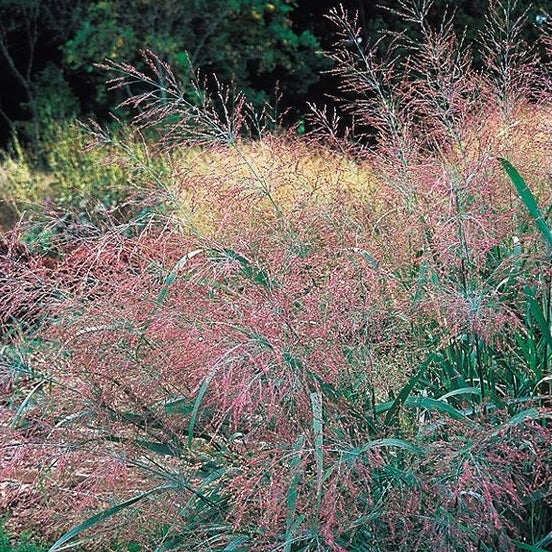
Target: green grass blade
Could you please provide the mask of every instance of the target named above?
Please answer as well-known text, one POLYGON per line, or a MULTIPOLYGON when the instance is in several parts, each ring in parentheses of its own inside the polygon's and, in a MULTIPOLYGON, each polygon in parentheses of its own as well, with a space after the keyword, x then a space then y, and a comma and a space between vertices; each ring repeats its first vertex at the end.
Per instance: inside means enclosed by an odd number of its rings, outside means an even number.
POLYGON ((540 415, 539 411, 534 408, 530 408, 520 412, 515 415, 507 422, 502 426, 504 427, 509 426, 513 426, 517 425, 521 423, 527 419, 538 419, 540 415))
POLYGON ((481 397, 481 389, 477 387, 464 387, 457 389, 453 390, 441 396, 438 400, 442 402, 447 400, 449 398, 457 396, 472 395, 476 396, 481 397))
POLYGON ((186 415, 190 414, 193 410, 193 405, 190 399, 186 397, 180 397, 167 401, 164 405, 164 409, 166 414, 172 415, 176 415, 181 414, 186 415))
POLYGON ((552 531, 551 531, 540 540, 536 543, 536 546, 541 547, 543 547, 549 545, 551 542, 552 544, 552 531))
POLYGON ((548 548, 546 549, 539 546, 534 545, 530 545, 526 543, 520 542, 522 541, 513 540, 512 542, 517 546, 519 550, 526 550, 530 552, 550 552, 548 548))
POLYGON ((190 422, 188 430, 188 448, 192 447, 194 432, 200 408, 206 393, 211 382, 219 369, 221 364, 215 364, 215 365, 203 381, 201 385, 195 400, 190 418, 190 422))
POLYGON ((155 302, 156 308, 160 307, 167 295, 171 286, 177 278, 179 272, 186 263, 191 259, 197 255, 203 252, 203 249, 197 249, 188 253, 178 260, 173 267, 171 271, 165 279, 162 287, 155 302))
POLYGON ((418 276, 416 283, 415 292, 413 299, 414 304, 418 303, 422 297, 428 281, 429 265, 426 260, 421 261, 418 276))
POLYGON ((164 456, 172 456, 177 458, 181 457, 181 453, 180 448, 177 444, 158 441, 152 441, 141 439, 136 439, 121 437, 114 435, 108 435, 104 438, 108 441, 118 443, 125 445, 132 445, 134 444, 157 454, 164 456))
POLYGON ((405 450, 411 452, 415 454, 422 454, 423 450, 419 447, 403 439, 393 438, 383 438, 377 439, 371 441, 358 450, 360 454, 364 453, 374 448, 397 448, 405 450))
POLYGON ((269 350, 274 350, 272 345, 269 340, 259 333, 253 332, 247 329, 237 325, 229 325, 234 329, 240 332, 245 335, 249 338, 254 342, 255 342, 263 348, 269 350))
POLYGON ((214 253, 222 253, 225 259, 238 262, 240 266, 240 270, 243 275, 254 283, 263 287, 269 290, 277 286, 277 283, 271 278, 269 273, 265 269, 256 267, 250 260, 231 249, 227 248, 220 251, 213 250, 214 253))
POLYGON ((303 369, 303 365, 302 362, 288 352, 284 350, 283 355, 284 361, 288 364, 290 368, 297 371, 301 371, 303 369))
POLYGON ((37 383, 27 395, 22 403, 17 410, 10 424, 10 428, 17 428, 24 414, 33 397, 47 382, 47 380, 42 380, 37 383))
POLYGON ((216 362, 202 382, 195 400, 190 417, 190 421, 188 431, 188 447, 192 449, 193 437, 195 428, 200 408, 206 393, 211 382, 221 367, 234 351, 241 347, 240 343, 227 352, 216 362))
POLYGON ((155 488, 149 491, 136 496, 130 499, 105 510, 89 518, 82 523, 68 531, 63 535, 49 548, 48 552, 55 552, 61 549, 63 545, 81 533, 96 526, 104 520, 109 518, 121 511, 154 494, 168 490, 173 488, 171 484, 155 488))
POLYGON ((526 298, 531 316, 536 322, 543 337, 547 342, 549 347, 552 347, 552 328, 546 318, 546 314, 544 313, 540 304, 535 296, 535 292, 527 285, 525 289, 526 298))
MULTIPOLYGON (((396 398, 387 410, 387 414, 385 420, 385 424, 388 425, 392 423, 400 408, 425 373, 432 362, 442 356, 435 354, 430 354, 428 358, 418 368, 415 373, 401 390, 396 398)), ((377 407, 375 411, 378 411, 377 407)))
POLYGON ((375 258, 369 253, 363 249, 354 246, 353 251, 361 255, 366 261, 373 270, 378 271, 379 269, 379 264, 375 258))
POLYGON ((297 505, 298 487, 302 477, 301 470, 301 461, 302 459, 301 452, 304 446, 304 436, 300 435, 296 441, 293 448, 293 455, 290 464, 291 471, 293 475, 292 480, 287 492, 286 503, 287 507, 286 528, 285 542, 283 552, 291 552, 294 539, 294 533, 304 520, 304 516, 295 517, 297 505))
POLYGON ((517 413, 513 416, 507 421, 496 428, 492 435, 495 436, 500 435, 501 431, 506 428, 515 426, 521 424, 529 419, 539 419, 540 415, 539 411, 535 408, 529 408, 517 413))
POLYGON ((513 165, 503 158, 499 158, 500 163, 511 179, 518 193, 528 210, 531 216, 535 221, 537 227, 543 235, 548 244, 551 251, 552 249, 552 233, 542 212, 539 207, 535 197, 529 188, 526 182, 513 165))
POLYGON ((313 418, 313 429, 315 438, 314 445, 316 463, 317 481, 317 503, 320 507, 322 499, 322 487, 324 475, 323 441, 323 410, 322 393, 318 392, 312 392, 310 395, 313 418))
POLYGON ((236 536, 232 538, 232 539, 223 550, 222 552, 244 552, 251 547, 245 544, 249 541, 249 536, 236 536))
POLYGON ((404 401, 404 406, 410 408, 418 408, 426 410, 430 412, 435 411, 445 414, 456 420, 462 420, 466 421, 469 420, 464 413, 458 410, 447 403, 440 400, 429 397, 417 396, 410 396, 404 401))

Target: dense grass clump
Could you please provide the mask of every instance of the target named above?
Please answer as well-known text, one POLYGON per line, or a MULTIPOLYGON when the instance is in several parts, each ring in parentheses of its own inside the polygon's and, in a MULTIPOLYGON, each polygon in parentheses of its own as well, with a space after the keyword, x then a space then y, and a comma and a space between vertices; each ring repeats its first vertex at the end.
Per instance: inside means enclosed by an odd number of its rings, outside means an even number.
POLYGON ((419 40, 413 44, 395 36, 401 56, 382 60, 355 40, 360 31, 344 12, 331 13, 342 37, 333 51, 346 96, 357 94, 349 112, 363 132, 340 137, 338 120, 313 107, 316 131, 302 139, 289 132, 267 133, 263 122, 239 96, 202 91, 191 104, 170 69, 150 56, 151 75, 124 64, 109 65, 120 74, 114 85, 150 87, 126 102, 140 109, 131 129, 115 137, 94 125, 91 130, 97 148, 88 151, 110 170, 141 183, 136 193, 120 188, 130 208, 79 218, 73 199, 65 204, 72 221, 69 230, 51 210, 37 233, 25 221, 4 236, 0 248, 0 328, 2 332, 2 478, 10 483, 0 497, 17 527, 39 527, 56 550, 84 536, 142 543, 147 550, 257 551, 471 551, 546 550, 552 541, 552 429, 551 424, 552 282, 550 89, 547 70, 521 41, 508 3, 493 5, 482 39, 486 71, 474 70, 469 51, 446 20, 438 30, 427 25, 428 2, 405 5, 403 16, 419 23, 419 40), (36 247, 45 227, 50 239, 36 247))
POLYGON ((47 548, 32 541, 29 537, 24 535, 18 542, 14 543, 8 534, 6 534, 4 527, 4 523, 3 520, 0 524, 0 552, 42 552, 47 548))

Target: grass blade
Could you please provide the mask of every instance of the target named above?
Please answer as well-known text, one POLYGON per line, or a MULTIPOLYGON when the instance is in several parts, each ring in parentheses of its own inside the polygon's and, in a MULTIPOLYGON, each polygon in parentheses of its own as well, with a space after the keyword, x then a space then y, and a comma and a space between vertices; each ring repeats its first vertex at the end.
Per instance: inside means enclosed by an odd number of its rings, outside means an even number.
POLYGON ((406 385, 402 388, 397 397, 392 403, 387 411, 387 414, 385 420, 385 424, 388 425, 392 423, 400 408, 408 397, 433 361, 440 357, 440 355, 434 354, 430 354, 423 364, 419 366, 414 375, 410 379, 406 385))
POLYGON ((518 193, 528 210, 531 216, 535 221, 537 227, 543 235, 548 244, 550 252, 552 250, 552 233, 546 222, 546 220, 542 212, 539 207, 535 197, 529 188, 526 182, 513 165, 503 158, 499 158, 500 163, 511 179, 518 193))
POLYGON ((528 419, 539 419, 540 415, 539 411, 535 408, 529 408, 517 413, 510 418, 511 419, 504 423, 499 427, 503 428, 518 425, 528 419))
POLYGON ((193 406, 190 418, 190 422, 188 430, 188 447, 191 448, 192 446, 194 431, 197 421, 199 411, 205 395, 211 382, 224 362, 233 352, 242 345, 238 344, 223 355, 214 365, 204 379, 200 387, 193 406))
POLYGON ((207 376, 206 376, 201 385, 195 400, 190 418, 190 422, 188 430, 188 448, 192 447, 194 432, 200 408, 211 381, 212 381, 221 365, 220 363, 217 363, 211 370, 207 376))
POLYGON ((319 392, 312 392, 310 395, 313 418, 313 429, 315 438, 314 445, 316 463, 317 481, 317 503, 320 508, 322 498, 322 487, 324 474, 323 449, 323 411, 322 394, 319 392))
POLYGON ((531 316, 536 322, 543 337, 552 349, 552 327, 546 318, 546 314, 544 312, 535 295, 535 292, 527 285, 525 289, 526 298, 531 316))
POLYGON ((295 517, 297 505, 298 487, 302 477, 300 464, 302 459, 301 452, 304 446, 304 436, 300 435, 294 445, 293 450, 293 456, 290 463, 291 471, 293 475, 291 483, 287 493, 287 506, 286 529, 285 542, 283 552, 291 552, 292 546, 294 539, 294 533, 303 521, 304 517, 300 516, 296 519, 295 517))
POLYGON ((445 401, 451 397, 469 395, 473 395, 477 396, 481 399, 481 389, 477 387, 462 387, 464 388, 459 388, 446 393, 440 397, 439 397, 438 401, 445 401))
POLYGON ((362 453, 366 452, 374 448, 386 448, 390 447, 395 448, 399 448, 416 454, 420 454, 423 452, 421 448, 405 440, 396 438, 382 438, 371 441, 358 450, 362 453))
POLYGON ((375 258, 369 253, 363 249, 354 246, 353 251, 361 255, 366 261, 373 270, 378 271, 379 269, 379 264, 375 258))
POLYGON ((190 414, 193 410, 193 405, 188 397, 177 397, 179 398, 172 399, 168 401, 164 404, 164 409, 166 414, 172 415, 176 415, 181 414, 186 415, 190 414))
POLYGON ((34 395, 47 383, 47 380, 42 380, 37 383, 27 395, 22 403, 17 410, 10 424, 10 428, 17 428, 34 395))
POLYGON ((214 253, 223 254, 222 260, 226 260, 237 261, 240 266, 240 270, 243 275, 254 283, 263 287, 269 290, 273 289, 277 284, 270 276, 270 275, 265 269, 256 267, 250 260, 231 249, 227 248, 220 251, 216 250, 211 251, 214 253))
POLYGON ((517 546, 519 550, 526 550, 530 552, 549 552, 549 549, 546 549, 536 545, 530 545, 526 543, 520 542, 522 541, 513 540, 512 542, 517 546))
POLYGON ((197 255, 203 252, 203 249, 197 249, 190 252, 185 255, 176 262, 171 271, 164 280, 163 285, 159 293, 155 303, 156 308, 160 307, 167 295, 171 286, 176 279, 180 270, 185 266, 188 261, 197 255))
POLYGON ((89 518, 82 523, 68 531, 53 544, 47 552, 55 552, 61 549, 63 545, 84 531, 92 528, 100 523, 104 520, 133 505, 147 497, 173 488, 173 485, 166 485, 155 488, 105 510, 89 518))
POLYGON ((232 538, 232 539, 223 550, 222 552, 244 552, 250 548, 250 547, 245 544, 249 541, 249 536, 236 536, 232 538))
POLYGON ((430 412, 435 411, 445 414, 456 420, 469 420, 464 413, 458 410, 447 403, 440 400, 429 397, 419 396, 410 396, 404 401, 404 406, 410 408, 418 408, 426 410, 430 412))

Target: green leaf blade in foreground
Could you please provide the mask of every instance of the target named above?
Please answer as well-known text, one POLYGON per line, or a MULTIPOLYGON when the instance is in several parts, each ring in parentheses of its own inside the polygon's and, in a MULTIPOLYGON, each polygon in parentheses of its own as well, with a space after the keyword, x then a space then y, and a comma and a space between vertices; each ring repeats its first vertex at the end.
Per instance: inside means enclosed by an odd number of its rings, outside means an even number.
POLYGON ((431 412, 438 412, 447 415, 453 419, 471 422, 471 420, 465 416, 465 414, 447 403, 430 397, 420 396, 410 396, 404 401, 404 406, 408 408, 422 409, 431 412))
POLYGON ((320 508, 322 500, 322 490, 324 471, 324 457, 323 448, 324 444, 323 435, 323 409, 322 394, 319 392, 312 392, 310 396, 313 416, 313 420, 314 444, 316 464, 317 480, 317 504, 320 508))
POLYGON ((526 550, 530 552, 549 552, 549 549, 546 549, 536 545, 532 545, 515 540, 514 539, 513 543, 517 546, 519 550, 526 550))
POLYGON ((165 485, 160 487, 155 488, 105 510, 89 518, 77 526, 73 528, 60 537, 50 548, 47 552, 55 552, 61 549, 63 545, 84 531, 90 529, 121 511, 154 494, 166 491, 174 487, 171 485, 165 485))
POLYGON ((271 290, 277 286, 277 282, 273 280, 267 270, 255 266, 250 260, 231 249, 225 248, 220 252, 213 250, 216 253, 223 253, 225 259, 239 262, 241 273, 248 279, 254 283, 263 287, 268 290, 271 290))
POLYGON ((547 342, 548 346, 552 348, 552 329, 551 325, 547 319, 547 313, 543 312, 543 308, 537 299, 535 292, 527 285, 525 289, 526 300, 529 307, 529 311, 532 317, 536 322, 544 340, 547 342))
POLYGON ((209 386, 216 374, 221 364, 216 364, 204 379, 200 387, 196 397, 190 418, 188 433, 188 446, 191 450, 193 441, 195 427, 198 419, 200 408, 209 386))
POLYGON ((379 405, 383 408, 376 408, 376 411, 384 412, 388 411, 385 419, 385 425, 390 425, 394 423, 394 419, 398 414, 399 410, 421 379, 425 374, 430 366, 435 360, 440 359, 440 355, 433 353, 428 356, 428 357, 416 370, 413 375, 407 383, 401 390, 396 398, 389 404, 379 405))
POLYGON ((218 371, 228 359, 242 344, 238 344, 224 354, 213 366, 209 372, 205 377, 197 393, 193 406, 190 417, 188 432, 188 446, 191 450, 193 441, 195 427, 197 422, 203 400, 212 381, 215 377, 218 371))
POLYGON ((294 539, 294 535, 296 531, 304 521, 304 516, 301 515, 296 517, 297 502, 299 485, 302 478, 302 470, 301 466, 302 456, 301 452, 304 446, 305 441, 304 436, 300 435, 293 446, 293 455, 290 462, 291 471, 293 475, 292 480, 287 492, 287 506, 286 529, 285 541, 283 549, 283 552, 291 552, 294 539))
POLYGON ((364 453, 372 449, 377 448, 397 448, 402 449, 415 454, 419 455, 423 453, 423 449, 412 443, 403 439, 393 438, 382 438, 371 441, 362 447, 359 451, 360 453, 364 453))
POLYGON ((233 538, 231 542, 229 542, 222 552, 244 552, 250 548, 247 544, 249 540, 249 536, 244 536, 238 535, 233 538))
POLYGON ((165 279, 156 299, 153 313, 155 313, 162 305, 169 292, 170 288, 176 280, 180 271, 187 263, 190 260, 199 254, 203 252, 203 249, 197 249, 188 253, 179 259, 174 265, 170 272, 165 279))
POLYGON ((168 401, 164 404, 164 409, 166 414, 173 415, 177 415, 181 414, 188 415, 193 411, 193 405, 189 397, 177 397, 179 398, 172 399, 168 401))
POLYGON ((506 172, 512 181, 518 193, 528 210, 531 216, 535 221, 537 227, 543 235, 551 251, 552 251, 552 233, 542 212, 539 207, 535 197, 529 188, 526 182, 513 165, 503 158, 499 158, 499 161, 506 172))

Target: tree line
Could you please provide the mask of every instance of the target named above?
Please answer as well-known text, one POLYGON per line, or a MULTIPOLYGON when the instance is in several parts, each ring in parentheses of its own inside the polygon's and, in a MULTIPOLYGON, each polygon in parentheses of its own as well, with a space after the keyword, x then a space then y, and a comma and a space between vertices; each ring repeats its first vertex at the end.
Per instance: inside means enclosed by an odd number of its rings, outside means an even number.
MULTIPOLYGON (((143 63, 140 52, 145 49, 152 50, 184 78, 188 73, 215 74, 221 81, 234 83, 254 105, 276 102, 276 96, 281 96, 281 108, 291 110, 290 120, 295 121, 301 116, 307 99, 319 100, 333 93, 333 82, 323 74, 332 67, 322 50, 331 48, 333 29, 324 15, 339 2, 326 0, 0 0, 0 147, 4 147, 15 134, 25 143, 36 147, 46 137, 49 125, 54 121, 70 120, 85 114, 104 120, 123 98, 124 90, 117 95, 108 92, 105 83, 108 76, 96 65, 106 59, 124 61, 139 67, 143 63)), ((394 12, 400 3, 394 0, 384 0, 376 7, 370 0, 347 0, 342 2, 345 8, 358 14, 366 43, 372 41, 381 30, 414 33, 414 27, 404 26, 394 12)), ((475 0, 459 0, 453 3, 455 22, 459 32, 465 32, 468 40, 483 23, 483 16, 488 3, 475 0)), ((552 7, 552 0, 543 0, 534 5, 519 1, 519 15, 527 19, 527 34, 531 35, 552 7)), ((438 19, 448 4, 445 0, 435 0, 429 14, 438 19)))

